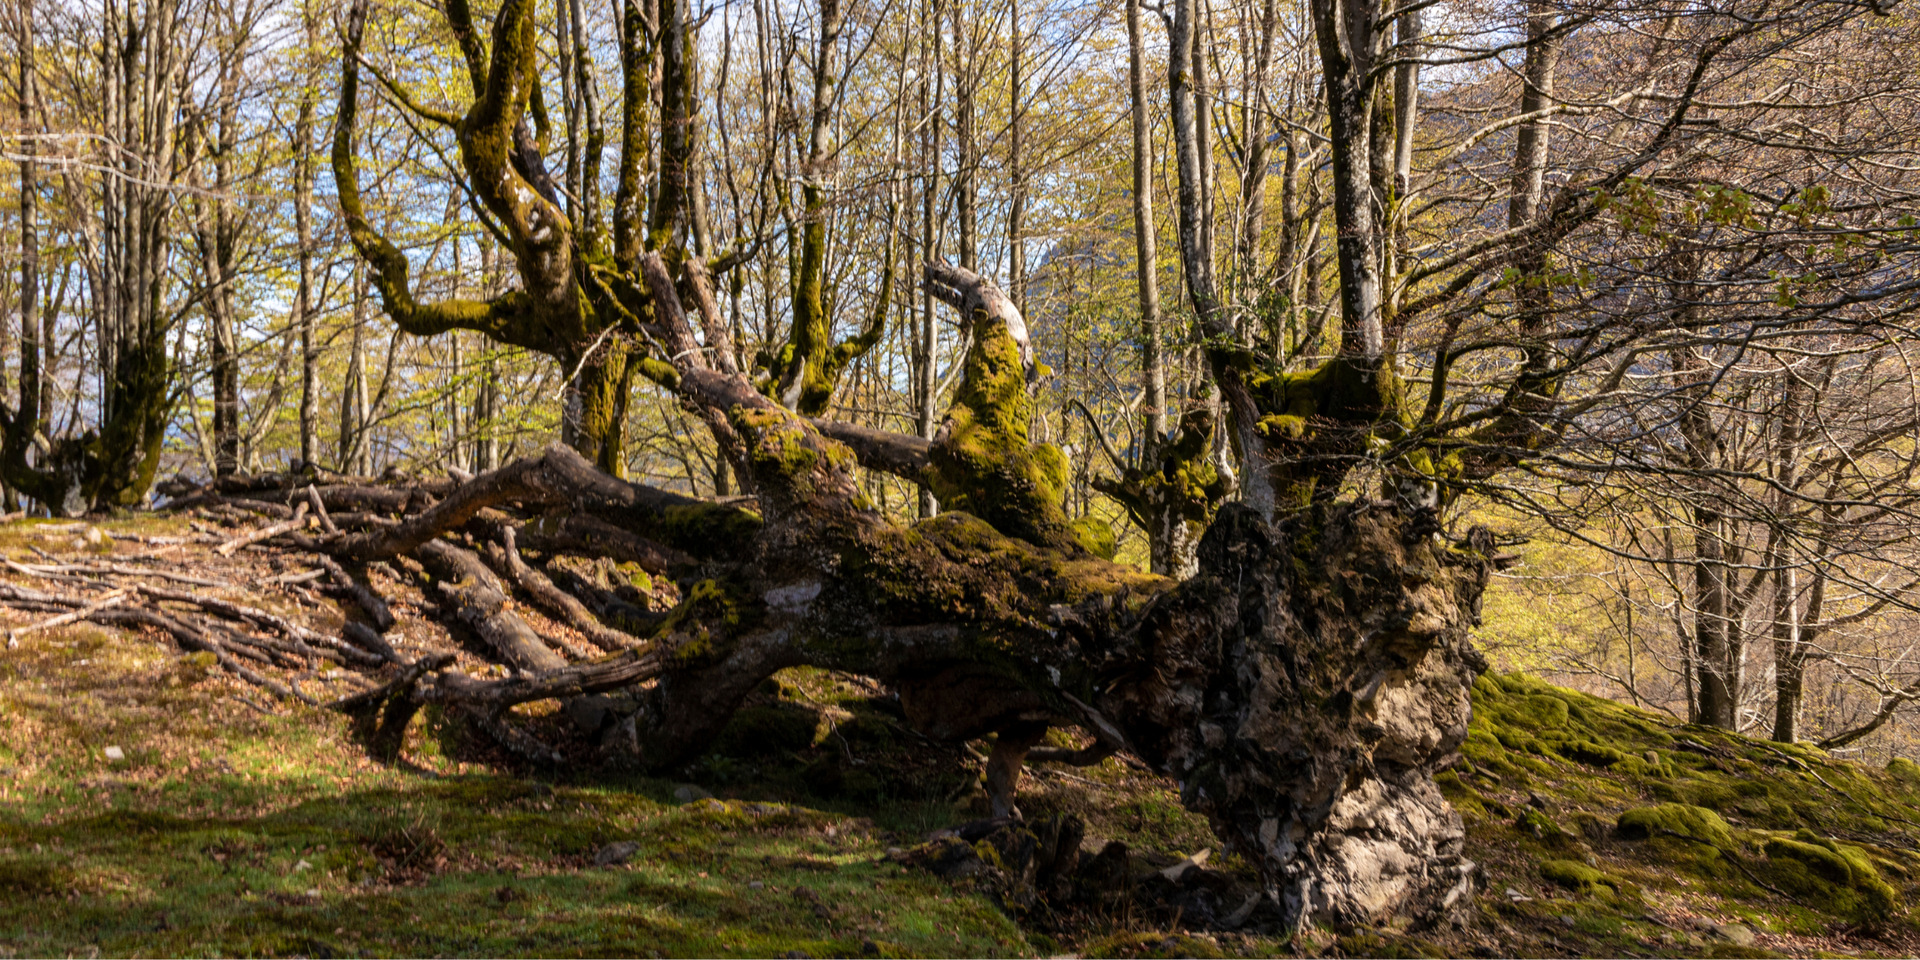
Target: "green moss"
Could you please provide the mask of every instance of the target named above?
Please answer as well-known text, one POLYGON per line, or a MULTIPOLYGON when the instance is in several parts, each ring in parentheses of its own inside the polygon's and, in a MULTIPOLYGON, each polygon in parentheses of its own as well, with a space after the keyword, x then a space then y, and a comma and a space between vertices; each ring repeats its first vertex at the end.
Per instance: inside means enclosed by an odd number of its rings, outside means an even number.
POLYGON ((1084 948, 1082 955, 1089 958, 1197 958, 1208 960, 1225 957, 1218 943, 1211 939, 1182 933, 1139 932, 1116 934, 1097 939, 1084 948))
POLYGON ((1056 446, 1032 443, 1028 437, 1033 408, 1019 347, 1003 323, 982 310, 973 314, 973 340, 964 363, 964 374, 931 452, 929 486, 946 507, 976 515, 1002 533, 1046 546, 1079 550, 1080 545, 1062 508, 1068 464, 1056 446))
POLYGON ((1911 786, 1920 786, 1920 766, 1905 758, 1896 757, 1889 761, 1885 769, 1892 778, 1904 784, 1911 786))
POLYGON ((1625 811, 1618 817, 1617 826, 1622 836, 1628 839, 1646 839, 1671 833, 1705 842, 1718 849, 1733 849, 1734 843, 1731 828, 1718 814, 1709 809, 1680 803, 1664 803, 1625 811))
POLYGON ((1862 848, 1833 841, 1802 829, 1791 839, 1776 837, 1768 840, 1764 847, 1768 860, 1768 872, 1777 885, 1812 902, 1825 911, 1852 918, 1861 923, 1876 923, 1890 916, 1898 906, 1898 893, 1880 875, 1867 852, 1862 848))
POLYGON ((1104 560, 1112 561, 1116 555, 1117 539, 1112 527, 1106 521, 1090 516, 1074 520, 1070 526, 1080 545, 1090 553, 1104 560))
POLYGON ((1775 838, 1766 842, 1765 851, 1770 859, 1792 859, 1806 865, 1812 873, 1834 883, 1851 886, 1853 879, 1853 870, 1845 858, 1824 846, 1794 840, 1775 838))
POLYGON ((716 544, 733 544, 747 542, 757 536, 764 523, 759 515, 751 511, 715 503, 701 503, 669 506, 650 527, 657 532, 657 539, 666 544, 698 555, 711 552, 716 544))
POLYGON ((1584 893, 1612 896, 1616 893, 1615 884, 1605 873, 1587 864, 1572 860, 1553 859, 1542 861, 1539 866, 1540 876, 1562 887, 1584 893))

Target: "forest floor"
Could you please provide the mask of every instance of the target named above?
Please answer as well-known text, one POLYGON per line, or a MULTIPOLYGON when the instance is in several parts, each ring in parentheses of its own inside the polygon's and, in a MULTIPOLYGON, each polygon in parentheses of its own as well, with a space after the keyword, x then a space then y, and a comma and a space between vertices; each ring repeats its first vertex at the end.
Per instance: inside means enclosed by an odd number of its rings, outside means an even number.
MULTIPOLYGON (((989 889, 947 882, 901 862, 931 831, 981 816, 980 745, 929 745, 905 728, 885 692, 821 671, 789 671, 762 686, 710 754, 668 780, 621 770, 617 753, 588 741, 557 704, 529 705, 522 719, 575 762, 560 773, 528 766, 458 719, 423 710, 394 763, 376 762, 354 720, 245 683, 162 632, 79 623, 23 633, 0 656, 0 957, 132 955, 1111 956, 1913 956, 1920 943, 1907 909, 1920 889, 1920 767, 1870 771, 1806 748, 1749 741, 1513 676, 1481 678, 1467 760, 1441 780, 1469 823, 1469 855, 1487 870, 1472 920, 1459 930, 1310 930, 1292 942, 1249 932, 1181 931, 1179 919, 1131 903, 1106 911, 1003 910, 989 889)), ((177 518, 139 517, 90 527, 31 521, 0 525, 0 583, 89 597, 166 572, 208 581, 191 592, 245 604, 335 634, 350 612, 310 588, 311 556, 266 545, 216 555, 221 532, 177 518), (48 572, 77 562, 111 573, 48 572)), ((1029 817, 1065 812, 1086 821, 1087 850, 1121 839, 1145 872, 1217 845, 1204 822, 1184 811, 1171 784, 1115 759, 1087 769, 1031 769, 1019 799, 1029 817)), ((478 669, 477 640, 442 627, 428 592, 408 569, 375 568, 369 576, 400 619, 387 636, 404 655, 451 652, 478 669)), ((288 665, 262 672, 320 702, 369 686, 367 674, 326 664, 288 665)), ((48 614, 0 608, 9 631, 47 620, 48 614)), ((544 635, 567 634, 530 606, 519 611, 544 635)), ((1244 873, 1244 864, 1215 855, 1206 869, 1244 873)))

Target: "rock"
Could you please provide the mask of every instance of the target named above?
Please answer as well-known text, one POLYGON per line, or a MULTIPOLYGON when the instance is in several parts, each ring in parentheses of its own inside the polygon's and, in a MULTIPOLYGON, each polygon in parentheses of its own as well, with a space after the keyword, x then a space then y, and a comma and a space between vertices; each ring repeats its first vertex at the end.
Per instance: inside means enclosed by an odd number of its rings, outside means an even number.
POLYGON ((639 843, 631 841, 621 841, 608 844, 595 853, 594 864, 601 867, 626 863, 639 849, 639 843))
POLYGON ((308 861, 301 859, 292 868, 292 872, 301 872, 312 868, 312 866, 308 861))
POLYGON ((1505 894, 1512 902, 1527 902, 1533 899, 1520 891, 1512 887, 1505 888, 1505 894))
POLYGON ((613 706, 613 699, 604 695, 590 695, 573 698, 565 702, 565 708, 568 715, 583 734, 597 734, 606 723, 613 706))
POLYGON ((1713 933, 1741 947, 1752 946, 1756 941, 1756 934, 1745 925, 1737 923, 1715 924, 1712 928, 1713 933))
POLYGON ((121 761, 125 759, 125 754, 121 747, 117 746, 107 746, 103 751, 106 758, 110 761, 121 761))
POLYGON ((673 795, 676 800, 682 803, 688 803, 700 800, 713 799, 713 795, 699 786, 692 784, 682 784, 675 787, 673 795))

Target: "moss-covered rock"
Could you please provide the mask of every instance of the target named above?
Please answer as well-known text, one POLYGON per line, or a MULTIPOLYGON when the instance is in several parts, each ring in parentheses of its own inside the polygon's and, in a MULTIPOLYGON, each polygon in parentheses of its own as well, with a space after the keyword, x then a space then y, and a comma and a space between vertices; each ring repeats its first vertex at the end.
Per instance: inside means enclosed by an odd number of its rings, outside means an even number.
POLYGON ((1896 910, 1898 899, 1897 891, 1881 877, 1866 849, 1821 837, 1802 829, 1791 839, 1776 836, 1766 841, 1767 871, 1774 883, 1820 909, 1868 924, 1882 922, 1896 910))
POLYGON ((1632 841, 1674 834, 1702 842, 1721 850, 1733 849, 1734 840, 1730 826, 1713 810, 1682 803, 1665 803, 1629 810, 1618 816, 1617 827, 1621 836, 1632 841))
POLYGON ((1551 859, 1540 862, 1539 871, 1541 877, 1564 888, 1578 892, 1610 899, 1620 895, 1626 885, 1592 865, 1576 860, 1551 859))

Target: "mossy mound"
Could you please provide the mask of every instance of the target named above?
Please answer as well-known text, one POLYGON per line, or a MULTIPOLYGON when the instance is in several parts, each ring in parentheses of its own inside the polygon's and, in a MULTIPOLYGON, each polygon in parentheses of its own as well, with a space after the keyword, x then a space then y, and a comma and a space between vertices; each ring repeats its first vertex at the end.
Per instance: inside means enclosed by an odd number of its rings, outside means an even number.
MULTIPOLYGON (((1556 687, 1523 674, 1487 675, 1474 684, 1475 711, 1461 762, 1435 780, 1468 822, 1468 854, 1489 871, 1481 908, 1521 936, 1503 949, 1523 955, 1616 955, 1657 945, 1661 955, 1811 955, 1832 938, 1887 936, 1899 944, 1915 932, 1906 910, 1920 871, 1920 816, 1920 765, 1901 759, 1880 770, 1840 760, 1811 745, 1776 743, 1687 723, 1628 705, 1556 687), (1721 943, 1721 935, 1688 917, 1734 918, 1760 938, 1751 944, 1721 943)), ((1858 945, 1862 951, 1905 955, 1899 947, 1858 945)))
POLYGON ((1464 752, 1473 763, 1484 765, 1504 775, 1535 775, 1550 772, 1529 758, 1555 756, 1600 769, 1617 769, 1634 776, 1675 776, 1677 771, 1660 757, 1660 750, 1671 746, 1673 739, 1650 714, 1612 702, 1548 685, 1523 674, 1498 675, 1485 674, 1474 685, 1475 719, 1464 752))
POLYGON ((1573 860, 1552 859, 1540 862, 1539 872, 1543 878, 1569 890, 1610 900, 1630 892, 1631 886, 1584 862, 1573 860))
POLYGON ((1920 764, 1916 764, 1912 761, 1901 757, 1894 757, 1886 766, 1886 773, 1894 779, 1904 784, 1920 786, 1920 764))
POLYGON ((1849 917, 1861 923, 1881 923, 1897 910, 1899 897, 1895 889, 1881 877, 1866 849, 1821 837, 1802 829, 1791 839, 1777 837, 1766 841, 1767 871, 1772 883, 1828 912, 1849 917))
POLYGON ((1731 828, 1719 815, 1710 809, 1681 803, 1664 803, 1623 812, 1618 819, 1618 828, 1622 836, 1628 839, 1646 839, 1671 835, 1703 842, 1723 851, 1735 846, 1731 828))

